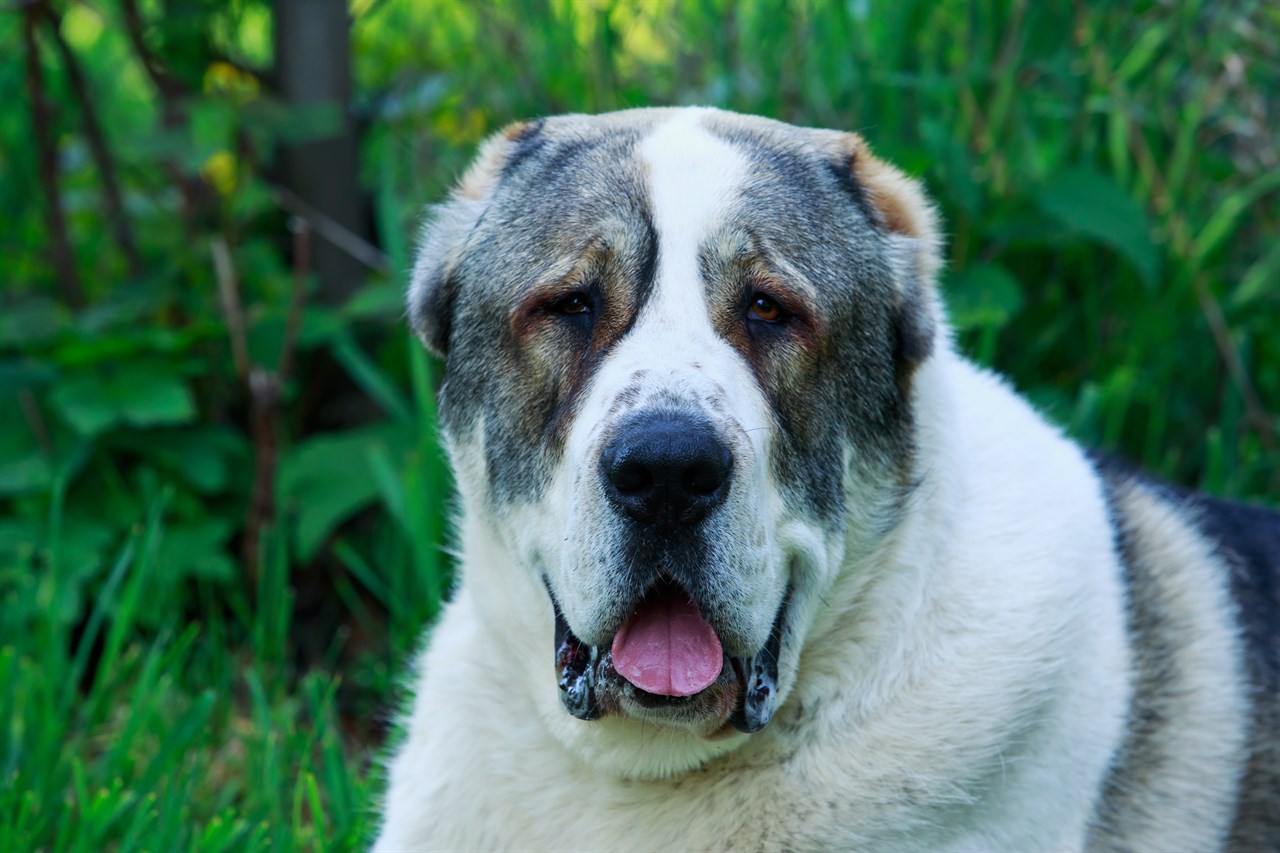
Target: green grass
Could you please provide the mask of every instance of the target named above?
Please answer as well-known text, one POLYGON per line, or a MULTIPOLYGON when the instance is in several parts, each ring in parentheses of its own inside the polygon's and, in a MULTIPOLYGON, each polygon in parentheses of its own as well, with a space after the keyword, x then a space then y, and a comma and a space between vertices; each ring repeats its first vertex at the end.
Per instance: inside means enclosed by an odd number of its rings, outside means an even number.
MULTIPOLYGON (((309 304, 279 424, 278 516, 264 539, 259 577, 248 580, 236 549, 254 470, 242 388, 231 367, 207 245, 215 233, 227 240, 244 284, 251 355, 271 365, 280 347, 292 278, 283 219, 233 138, 238 130, 270 139, 272 115, 257 83, 227 92, 208 85, 207 67, 181 68, 193 90, 190 133, 161 127, 154 91, 131 53, 116 4, 67 3, 63 30, 84 64, 117 155, 147 274, 130 277, 115 246, 56 54, 44 45, 49 94, 61 104, 62 164, 71 237, 93 304, 79 315, 57 303, 25 111, 0 111, 0 218, 6 278, 0 298, 0 851, 356 849, 370 840, 381 782, 377 761, 404 666, 447 593, 449 475, 434 433, 438 367, 406 333, 399 297, 422 204, 442 198, 483 136, 514 120, 552 113, 694 102, 864 133, 877 152, 923 180, 946 220, 948 265, 942 285, 965 352, 1000 371, 1082 442, 1118 451, 1168 479, 1225 496, 1277 505, 1280 492, 1280 248, 1280 158, 1274 132, 1280 107, 1280 7, 1273 3, 1085 3, 774 0, 359 2, 353 34, 357 108, 366 120, 362 173, 392 275, 376 276, 346 305, 309 304), (195 177, 214 154, 240 170, 206 234, 182 231, 165 157, 195 177), (364 420, 338 427, 315 416, 314 403, 336 387, 363 405, 364 420)), ((191 13, 148 32, 153 44, 190 60, 182 26, 207 26, 218 49, 260 76, 270 46, 270 3, 248 0, 222 5, 173 2, 191 13)), ((20 14, 0 16, 0 45, 21 56, 20 14)), ((22 90, 22 62, 0 63, 0 89, 22 90)))
POLYGON ((80 631, 72 631, 53 605, 59 568, 57 548, 30 556, 25 564, 4 567, 6 591, 0 618, 5 643, 0 649, 0 751, 4 784, 0 789, 0 851, 196 850, 293 849, 355 849, 366 841, 371 828, 370 795, 378 774, 370 770, 369 754, 340 725, 337 696, 342 680, 329 668, 297 674, 286 659, 291 607, 286 550, 274 542, 249 625, 211 609, 195 618, 178 610, 150 619, 154 630, 139 629, 139 616, 157 604, 147 596, 156 573, 165 569, 154 560, 165 531, 163 495, 117 555, 80 631))

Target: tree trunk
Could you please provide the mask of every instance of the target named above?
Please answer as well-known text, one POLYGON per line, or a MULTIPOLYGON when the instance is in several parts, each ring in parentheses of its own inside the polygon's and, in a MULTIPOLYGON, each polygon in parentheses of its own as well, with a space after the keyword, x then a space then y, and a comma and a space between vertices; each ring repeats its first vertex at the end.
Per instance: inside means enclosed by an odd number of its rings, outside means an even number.
MULTIPOLYGON (((359 157, 357 133, 349 111, 351 86, 350 23, 347 0, 275 0, 275 82, 279 94, 291 108, 332 104, 338 116, 338 125, 330 134, 281 149, 279 170, 284 184, 310 206, 360 238, 370 239, 365 198, 358 183, 359 157)), ((315 240, 310 263, 319 281, 319 300, 331 304, 341 303, 359 287, 368 269, 336 244, 322 238, 315 240)))

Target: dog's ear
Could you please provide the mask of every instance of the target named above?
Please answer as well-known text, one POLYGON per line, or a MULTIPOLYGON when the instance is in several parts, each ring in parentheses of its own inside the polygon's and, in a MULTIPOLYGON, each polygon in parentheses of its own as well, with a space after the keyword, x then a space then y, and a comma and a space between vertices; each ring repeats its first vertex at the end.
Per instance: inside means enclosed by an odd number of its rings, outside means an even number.
POLYGON ((825 140, 835 150, 842 179, 852 179, 850 189, 874 222, 888 237, 889 259, 898 291, 896 308, 900 357, 905 367, 912 368, 931 354, 935 338, 944 328, 936 280, 942 261, 942 242, 936 210, 918 182, 874 155, 866 142, 856 134, 834 133, 825 140))
POLYGON ((408 316, 413 329, 427 347, 441 358, 447 354, 457 294, 456 270, 467 248, 469 238, 488 206, 504 172, 523 147, 535 142, 541 131, 543 121, 514 123, 487 139, 481 146, 475 160, 451 194, 449 200, 433 209, 422 232, 407 299, 408 316))

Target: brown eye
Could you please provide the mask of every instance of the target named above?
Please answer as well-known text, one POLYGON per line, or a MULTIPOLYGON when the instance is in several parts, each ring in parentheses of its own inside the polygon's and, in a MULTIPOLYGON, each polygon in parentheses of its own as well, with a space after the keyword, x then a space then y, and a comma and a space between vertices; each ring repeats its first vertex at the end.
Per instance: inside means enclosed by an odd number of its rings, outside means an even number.
POLYGON ((781 319, 783 313, 780 305, 770 297, 760 292, 753 295, 750 307, 750 318, 772 323, 781 319))
POLYGON ((565 315, 576 315, 587 314, 591 312, 589 297, 584 292, 572 292, 552 302, 549 307, 553 312, 565 315))

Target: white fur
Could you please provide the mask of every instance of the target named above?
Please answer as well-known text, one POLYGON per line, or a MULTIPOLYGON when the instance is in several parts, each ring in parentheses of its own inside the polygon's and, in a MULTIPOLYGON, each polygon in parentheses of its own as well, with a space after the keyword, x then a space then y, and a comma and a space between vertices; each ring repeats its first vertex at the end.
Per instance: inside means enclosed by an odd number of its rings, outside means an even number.
MULTIPOLYGON (((747 363, 710 325, 696 255, 699 239, 719 223, 746 169, 739 153, 701 128, 694 110, 667 120, 641 147, 640 156, 647 169, 661 251, 654 288, 634 327, 595 374, 574 418, 562 459, 541 501, 503 512, 496 543, 490 529, 473 522, 464 530, 464 585, 476 588, 475 599, 485 603, 478 618, 500 635, 501 656, 519 663, 513 676, 524 681, 545 729, 580 759, 632 777, 661 777, 688 770, 737 746, 740 735, 707 741, 699 724, 655 738, 652 726, 630 719, 606 718, 586 727, 566 714, 558 698, 548 648, 555 620, 540 578, 528 569, 537 553, 545 560, 547 580, 575 634, 592 644, 608 644, 607 628, 592 619, 614 592, 601 578, 595 534, 612 511, 600 490, 594 463, 611 430, 630 410, 611 412, 623 388, 638 388, 642 401, 663 397, 698 404, 714 398, 722 405, 717 412, 702 408, 733 447, 736 480, 722 515, 733 519, 731 540, 744 554, 725 584, 737 622, 751 639, 746 655, 764 645, 784 594, 787 558, 802 553, 810 564, 821 562, 822 542, 784 523, 782 504, 766 471, 773 419, 747 363), (471 559, 475 548, 493 554, 492 558, 471 559)), ((482 443, 477 437, 474 452, 454 454, 464 482, 484 483, 482 443)), ((483 499, 468 495, 464 486, 464 505, 469 522, 484 515, 483 499)))
MULTIPOLYGON (((849 524, 851 542, 831 542, 820 531, 786 515, 765 466, 773 425, 749 368, 709 324, 695 253, 699 238, 718 222, 743 169, 739 153, 698 127, 698 112, 685 112, 663 122, 642 146, 662 250, 655 292, 632 331, 600 367, 574 421, 562 465, 541 504, 519 508, 495 526, 480 496, 463 491, 460 585, 422 655, 407 739, 392 762, 379 851, 430 850, 1081 850, 1111 761, 1121 742, 1131 688, 1119 564, 1099 480, 1080 451, 999 380, 956 355, 943 328, 935 351, 912 378, 922 483, 909 499, 897 529, 868 553, 864 525, 849 524), (531 551, 554 555, 547 575, 576 634, 587 631, 603 590, 573 562, 572 519, 590 518, 596 498, 579 476, 582 460, 594 457, 619 390, 639 380, 646 394, 725 395, 726 421, 740 429, 742 536, 757 536, 762 560, 742 576, 742 617, 762 642, 782 594, 786 560, 799 560, 815 592, 796 601, 790 665, 783 668, 782 707, 764 731, 714 740, 613 715, 587 724, 569 716, 558 701, 551 649, 554 614, 538 575, 527 568, 531 551)), ((484 483, 482 438, 454 457, 465 482, 484 483)))
MULTIPOLYGON (((847 566, 805 641, 799 679, 775 723, 696 772, 669 780, 629 781, 601 771, 563 748, 554 726, 607 732, 613 720, 579 723, 558 707, 547 643, 551 618, 544 594, 509 582, 523 573, 484 529, 463 528, 463 584, 432 636, 406 743, 392 766, 386 823, 377 849, 833 849, 1080 850, 1109 759, 1118 746, 1128 694, 1119 573, 1098 483, 1078 451, 997 380, 945 351, 923 365, 917 385, 930 475, 885 551, 847 566), (519 619, 533 601, 546 611, 539 630, 526 636, 519 619), (507 578, 507 583, 477 588, 478 577, 507 578)), ((635 749, 659 749, 669 734, 654 729, 635 749)))

